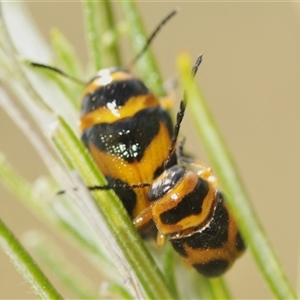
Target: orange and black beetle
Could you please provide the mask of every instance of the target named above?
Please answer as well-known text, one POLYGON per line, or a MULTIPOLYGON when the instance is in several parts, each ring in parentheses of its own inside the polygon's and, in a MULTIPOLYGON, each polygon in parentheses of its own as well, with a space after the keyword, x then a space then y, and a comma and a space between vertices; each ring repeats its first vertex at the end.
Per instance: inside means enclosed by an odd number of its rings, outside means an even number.
POLYGON ((245 245, 234 220, 227 207, 224 198, 216 186, 216 180, 209 168, 204 168, 201 164, 193 163, 193 168, 199 170, 197 172, 193 170, 189 170, 190 166, 185 166, 175 165, 168 169, 157 178, 153 183, 148 194, 148 198, 151 204, 139 217, 134 220, 135 225, 139 226, 151 219, 153 220, 158 229, 158 244, 162 245, 167 234, 172 246, 188 264, 192 265, 198 272, 207 277, 213 277, 221 275, 230 267, 237 257, 241 255, 245 249, 245 245))
MULTIPOLYGON (((145 182, 150 183, 163 172, 163 164, 167 156, 173 133, 173 126, 168 112, 161 106, 158 98, 152 94, 142 81, 134 77, 127 71, 121 68, 108 68, 100 71, 88 84, 84 92, 80 117, 83 142, 89 150, 98 166, 108 180, 108 185, 121 186, 113 189, 120 198, 129 215, 134 218, 140 214, 149 204, 147 193, 149 188, 137 189, 124 188, 127 184, 129 188, 133 183, 145 182)), ((171 160, 176 164, 176 155, 171 160)))

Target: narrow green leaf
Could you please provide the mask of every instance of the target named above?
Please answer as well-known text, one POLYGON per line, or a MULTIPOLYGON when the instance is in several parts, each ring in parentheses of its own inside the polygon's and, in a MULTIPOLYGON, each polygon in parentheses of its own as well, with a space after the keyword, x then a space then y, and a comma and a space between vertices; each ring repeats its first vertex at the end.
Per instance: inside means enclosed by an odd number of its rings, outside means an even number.
POLYGON ((30 208, 39 218, 53 229, 56 229, 59 233, 63 229, 70 236, 84 249, 85 253, 90 253, 96 256, 99 261, 103 263, 108 259, 103 254, 95 241, 95 237, 91 233, 91 228, 87 226, 83 216, 78 211, 70 199, 63 199, 61 196, 59 200, 59 205, 49 205, 49 202, 54 202, 55 192, 54 187, 48 188, 48 184, 39 179, 39 187, 31 185, 23 178, 11 167, 0 152, 0 177, 1 183, 5 185, 9 191, 30 208), (41 201, 41 199, 49 199, 49 194, 51 201, 41 201), (37 191, 42 186, 44 186, 41 191, 37 191))
POLYGON ((110 40, 111 42, 106 44, 104 39, 105 35, 103 35, 102 41, 104 45, 107 45, 105 50, 108 52, 106 56, 110 55, 111 59, 111 64, 109 65, 116 66, 122 66, 122 61, 121 57, 120 48, 118 45, 118 37, 119 35, 118 26, 116 26, 116 22, 112 7, 111 1, 107 0, 102 2, 105 8, 105 15, 107 19, 107 29, 108 27, 107 33, 109 33, 113 36, 110 40))
POLYGON ((107 289, 109 293, 113 294, 114 295, 120 299, 127 300, 135 299, 127 292, 128 291, 119 285, 111 284, 110 284, 107 289))
POLYGON ((272 249, 269 244, 256 215, 249 201, 248 196, 229 152, 224 142, 208 108, 201 92, 193 80, 190 74, 192 66, 190 57, 186 54, 181 54, 178 59, 178 66, 182 83, 185 88, 189 111, 193 119, 197 131, 205 148, 208 157, 217 176, 231 210, 236 219, 243 236, 270 288, 278 299, 296 299, 296 295, 286 277, 272 249))
POLYGON ((38 260, 40 260, 45 267, 52 273, 54 278, 59 282, 65 286, 77 299, 94 299, 98 298, 97 288, 91 283, 89 279, 84 276, 81 270, 78 269, 78 267, 71 263, 54 244, 53 241, 51 241, 42 234, 38 232, 34 231, 26 234, 25 238, 25 242, 38 260))
POLYGON ((92 68, 92 72, 95 73, 101 69, 114 65, 119 65, 121 62, 120 54, 117 45, 116 39, 113 39, 113 44, 108 44, 104 42, 103 38, 108 31, 115 32, 116 28, 114 22, 114 18, 110 1, 99 1, 85 0, 84 3, 84 17, 86 28, 87 35, 88 53, 89 51, 90 64, 92 68))
POLYGON ((0 218, 0 246, 5 253, 9 257, 16 268, 30 285, 36 295, 37 295, 42 299, 48 300, 49 299, 62 299, 61 295, 58 293, 49 281, 45 276, 38 266, 19 242, 13 234, 5 225, 0 218))
POLYGON ((222 277, 217 277, 219 278, 207 279, 206 279, 210 288, 211 298, 214 299, 225 299, 229 300, 232 299, 232 298, 229 291, 227 286, 222 277))
MULTIPOLYGON (((113 191, 110 190, 105 192, 101 191, 93 192, 93 196, 103 217, 105 220, 112 234, 127 260, 136 274, 144 290, 149 298, 156 299, 167 299, 174 298, 173 294, 169 290, 161 273, 156 266, 152 258, 149 254, 144 244, 141 240, 123 206, 113 191)), ((69 155, 71 163, 80 173, 84 179, 87 186, 101 185, 105 184, 104 176, 100 174, 98 169, 93 162, 90 155, 65 122, 59 117, 59 125, 53 137, 55 143, 60 151, 65 152, 63 156, 69 155)))
POLYGON ((232 299, 231 295, 225 282, 224 281, 223 277, 209 278, 207 278, 198 274, 198 273, 194 272, 194 277, 193 275, 192 280, 194 284, 194 288, 196 295, 197 293, 197 298, 202 299, 210 299, 214 300, 223 299, 229 300, 232 299))
POLYGON ((177 286, 175 275, 175 253, 174 249, 170 246, 170 243, 167 243, 166 248, 164 262, 164 273, 170 290, 172 290, 175 297, 174 299, 180 299, 178 291, 177 286))
POLYGON ((32 194, 32 190, 33 188, 31 184, 21 178, 12 168, 7 162, 3 154, 1 152, 0 154, 0 175, 1 183, 3 184, 19 198, 28 199, 30 199, 32 194))
POLYGON ((5 55, 9 68, 10 75, 12 75, 15 81, 17 81, 24 89, 32 99, 33 102, 37 105, 48 111, 52 109, 44 102, 40 96, 33 87, 30 81, 21 67, 19 62, 17 58, 18 56, 17 52, 4 22, 2 11, 2 3, 0 3, 0 45, 5 55))
POLYGON ((83 1, 84 9, 84 18, 86 30, 86 36, 88 48, 88 56, 90 60, 90 65, 92 69, 92 73, 94 73, 98 70, 102 69, 104 65, 103 53, 103 49, 101 45, 101 37, 103 33, 104 33, 106 29, 105 24, 103 24, 103 20, 101 20, 101 16, 99 12, 99 3, 96 1, 88 0, 83 1))
MULTIPOLYGON (((80 80, 84 82, 82 77, 83 72, 83 68, 77 55, 72 45, 62 33, 57 28, 51 29, 51 40, 53 49, 55 54, 58 59, 57 64, 58 69, 62 70, 67 74, 80 80)), ((79 109, 80 99, 84 86, 80 85, 76 82, 65 78, 59 74, 50 71, 48 72, 57 83, 76 109, 77 110, 79 109)))
POLYGON ((80 76, 81 76, 83 72, 82 73, 83 68, 82 67, 79 59, 76 53, 74 48, 71 44, 59 29, 55 28, 54 27, 51 31, 51 41, 54 52, 57 58, 61 69, 65 72, 75 77, 80 76))
MULTIPOLYGON (((125 18, 129 25, 129 34, 131 41, 131 45, 134 55, 138 55, 142 49, 146 42, 148 37, 144 28, 143 22, 141 16, 138 12, 135 2, 131 0, 119 2, 121 7, 125 18)), ((136 67, 140 76, 150 89, 158 95, 161 96, 165 94, 163 87, 163 83, 158 66, 158 65, 154 56, 149 48, 140 59, 136 63, 136 67)))

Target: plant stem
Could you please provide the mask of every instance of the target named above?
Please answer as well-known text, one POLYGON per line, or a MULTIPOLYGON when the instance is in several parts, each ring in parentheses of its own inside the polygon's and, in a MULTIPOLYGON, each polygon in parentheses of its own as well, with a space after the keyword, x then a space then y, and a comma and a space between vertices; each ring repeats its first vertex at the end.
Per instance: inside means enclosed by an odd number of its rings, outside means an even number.
POLYGON ((55 289, 38 266, 23 247, 16 238, 13 234, 5 225, 0 218, 0 245, 3 250, 9 257, 16 268, 30 285, 36 295, 37 295, 42 299, 63 299, 59 293, 55 289))
POLYGON ((97 2, 89 0, 83 1, 84 9, 84 13, 86 28, 86 36, 88 48, 91 67, 93 68, 93 73, 103 68, 104 63, 103 58, 103 49, 101 46, 101 32, 105 32, 105 25, 102 20, 99 20, 99 7, 97 2))
MULTIPOLYGON (((129 33, 132 47, 134 55, 138 55, 141 50, 145 44, 147 39, 147 35, 143 25, 142 18, 138 12, 135 2, 131 0, 127 1, 122 1, 120 4, 125 18, 129 25, 129 33)), ((163 83, 156 60, 152 52, 148 49, 143 55, 136 63, 136 66, 139 72, 140 76, 147 84, 151 90, 155 93, 160 96, 165 94, 163 87, 163 83)))
POLYGON ((186 54, 181 54, 178 59, 178 65, 181 76, 182 83, 185 88, 186 96, 188 100, 189 111, 192 117, 197 131, 205 148, 207 154, 219 181, 231 210, 235 217, 242 234, 270 288, 278 299, 296 299, 296 295, 286 277, 264 233, 256 215, 249 203, 249 199, 230 154, 225 144, 206 104, 202 94, 190 75, 190 71, 192 67, 190 57, 186 54))
MULTIPOLYGON (((99 210, 117 243, 124 255, 126 259, 134 271, 148 297, 152 299, 169 299, 175 297, 168 288, 163 276, 155 264, 152 258, 140 238, 122 204, 113 191, 97 191, 92 193, 99 210)), ((59 125, 53 137, 56 145, 64 157, 69 156, 68 163, 79 171, 88 186, 105 185, 104 177, 100 173, 89 154, 85 149, 83 144, 77 138, 65 122, 59 117, 59 125)))
POLYGON ((107 0, 103 2, 103 4, 105 8, 108 27, 108 31, 109 30, 114 33, 112 34, 114 35, 113 44, 106 50, 110 52, 110 53, 113 58, 112 61, 113 59, 112 65, 119 66, 123 65, 122 64, 121 56, 120 51, 120 47, 118 47, 116 36, 118 35, 117 30, 115 18, 112 9, 111 1, 107 0))
POLYGON ((26 234, 26 238, 25 242, 30 248, 38 259, 43 262, 43 265, 47 267, 49 271, 54 275, 52 276, 63 285, 78 299, 96 299, 98 296, 97 292, 97 288, 84 276, 79 268, 71 263, 53 243, 54 242, 47 238, 42 234, 38 232, 34 231, 26 234))

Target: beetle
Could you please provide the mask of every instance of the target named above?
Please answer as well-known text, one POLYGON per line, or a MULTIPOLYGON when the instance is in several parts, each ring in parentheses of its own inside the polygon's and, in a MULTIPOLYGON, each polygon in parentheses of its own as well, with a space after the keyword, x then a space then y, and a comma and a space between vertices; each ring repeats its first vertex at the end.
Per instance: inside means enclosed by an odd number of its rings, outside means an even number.
MULTIPOLYGON (((135 77, 125 69, 115 67, 101 70, 89 83, 86 87, 83 96, 80 121, 82 134, 82 140, 91 153, 96 163, 108 180, 108 185, 115 185, 114 190, 121 200, 129 215, 134 218, 149 205, 147 194, 148 188, 138 189, 130 189, 131 184, 139 182, 152 182, 163 170, 163 164, 167 156, 173 133, 173 127, 171 119, 166 109, 162 107, 159 100, 145 85, 141 80, 135 77)), ((176 164, 176 155, 173 155, 171 164, 176 164)))
MULTIPOLYGON (((158 245, 163 245, 167 236, 173 248, 188 264, 192 266, 201 274, 207 277, 214 277, 222 275, 244 251, 246 247, 233 216, 229 209, 223 196, 218 187, 217 180, 210 168, 205 166, 191 158, 184 156, 183 151, 183 142, 177 143, 180 126, 185 113, 187 98, 181 101, 171 145, 169 149, 169 154, 164 163, 164 172, 153 181, 148 192, 148 199, 151 204, 132 221, 137 228, 142 227, 152 219, 158 229, 157 240, 158 245), (176 147, 176 154, 177 164, 168 165, 169 157, 173 152, 176 147)), ((202 54, 197 59, 192 71, 194 77, 202 60, 202 54)))
MULTIPOLYGON (((80 84, 85 85, 81 102, 80 122, 81 138, 99 168, 105 176, 108 182, 107 186, 99 187, 90 187, 90 190, 113 188, 120 199, 129 216, 133 219, 139 215, 149 204, 147 193, 151 182, 163 172, 166 157, 170 157, 169 165, 176 164, 176 154, 168 155, 173 133, 173 123, 167 110, 170 99, 166 98, 162 100, 153 94, 140 79, 132 75, 130 71, 121 67, 111 67, 102 69, 86 84, 82 81, 67 74, 57 68, 33 62, 30 62, 31 66, 49 69, 80 84), (139 182, 148 184, 139 184, 139 188, 131 188, 139 182)), ((128 66, 133 66, 136 60, 147 50, 150 43, 164 24, 178 12, 176 8, 162 20, 150 36, 142 49, 128 66)), ((64 190, 57 193, 64 194, 64 190)), ((139 231, 146 231, 146 227, 139 231)))
POLYGON ((226 204, 226 201, 217 187, 216 179, 211 170, 198 163, 190 163, 187 165, 182 166, 178 164, 166 169, 158 178, 154 180, 148 193, 148 198, 151 203, 134 221, 136 227, 142 226, 143 224, 153 220, 158 230, 157 241, 158 245, 163 245, 167 235, 171 244, 174 249, 188 264, 192 266, 201 274, 207 277, 213 277, 222 275, 245 250, 245 244, 238 229, 235 221, 226 204))

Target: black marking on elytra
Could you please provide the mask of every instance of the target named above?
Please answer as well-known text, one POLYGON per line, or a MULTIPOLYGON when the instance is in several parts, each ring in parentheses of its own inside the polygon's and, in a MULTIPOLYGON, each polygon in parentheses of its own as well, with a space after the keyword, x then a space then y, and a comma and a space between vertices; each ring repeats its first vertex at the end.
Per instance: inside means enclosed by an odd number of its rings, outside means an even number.
POLYGON ((177 253, 179 253, 179 255, 183 257, 187 257, 188 255, 185 250, 184 247, 184 245, 185 239, 179 238, 181 239, 170 239, 170 244, 171 242, 172 246, 177 253))
POLYGON ((161 120, 167 126, 170 137, 172 133, 170 130, 171 126, 171 120, 167 112, 159 107, 151 107, 138 112, 131 118, 127 118, 111 123, 102 123, 94 125, 88 128, 83 132, 82 139, 88 149, 90 144, 94 144, 99 151, 119 157, 129 163, 141 160, 145 151, 149 146, 154 138, 159 132, 161 120))
POLYGON ((118 179, 115 179, 107 176, 106 178, 108 182, 108 186, 114 186, 114 190, 120 199, 128 214, 131 216, 133 215, 133 211, 136 205, 137 199, 137 197, 133 189, 131 189, 129 185, 128 185, 124 182, 118 179))
POLYGON ((227 243, 228 239, 228 234, 229 216, 223 200, 222 196, 219 192, 217 195, 218 199, 217 206, 213 214, 209 223, 203 228, 200 227, 196 232, 189 236, 184 237, 176 239, 169 239, 175 251, 179 253, 181 256, 185 257, 188 255, 184 249, 184 245, 192 249, 206 250, 222 248, 227 243))
POLYGON ((221 198, 221 194, 218 193, 218 198, 219 196, 218 202, 213 215, 209 224, 202 229, 201 228, 194 234, 190 237, 186 237, 186 242, 189 247, 195 249, 213 249, 222 248, 228 241, 228 235, 229 215, 227 210, 224 204, 223 198, 221 198))
POLYGON ((187 218, 192 215, 198 215, 202 212, 202 208, 203 202, 209 190, 208 183, 200 178, 198 178, 195 188, 189 193, 182 198, 181 202, 179 202, 177 206, 169 210, 164 212, 160 215, 160 219, 163 224, 176 224, 181 220, 187 218))
POLYGON ((240 232, 238 231, 236 235, 236 243, 235 243, 237 251, 241 252, 245 250, 246 248, 245 242, 244 241, 242 237, 241 236, 240 232))
POLYGON ((225 272, 229 265, 229 263, 227 260, 221 259, 216 259, 206 263, 196 264, 193 265, 193 266, 198 272, 207 277, 214 277, 219 276, 225 272))
POLYGON ((87 114, 95 110, 100 107, 107 107, 110 103, 117 108, 124 106, 131 97, 150 94, 148 89, 141 80, 135 78, 119 81, 114 81, 108 84, 101 86, 93 92, 86 95, 85 96, 82 102, 81 113, 83 115, 87 114))

